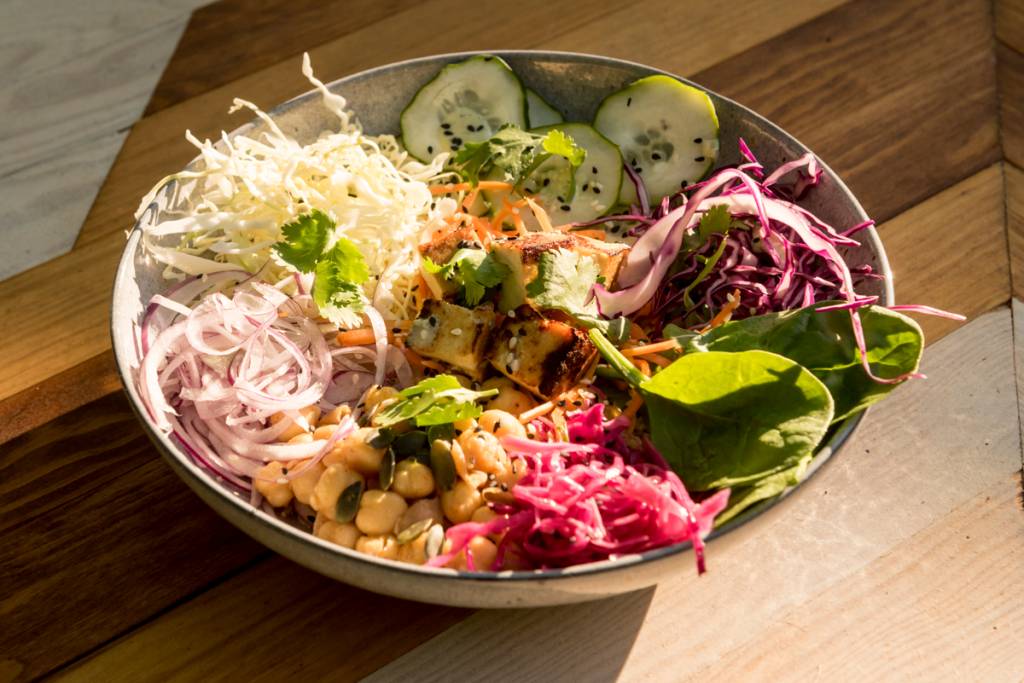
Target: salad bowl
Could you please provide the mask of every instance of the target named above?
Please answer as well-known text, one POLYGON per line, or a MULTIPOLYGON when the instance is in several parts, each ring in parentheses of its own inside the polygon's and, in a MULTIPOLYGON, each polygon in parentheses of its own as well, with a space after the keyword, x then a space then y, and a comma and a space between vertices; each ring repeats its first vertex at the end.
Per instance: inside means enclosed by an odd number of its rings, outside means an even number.
MULTIPOLYGON (((117 270, 112 305, 111 331, 117 366, 132 405, 146 431, 172 470, 209 505, 242 531, 277 552, 313 570, 366 590, 424 602, 471 607, 535 607, 591 600, 652 586, 671 574, 689 582, 698 580, 692 546, 687 543, 563 569, 469 573, 404 564, 369 556, 331 544, 253 506, 199 468, 158 426, 144 408, 135 380, 139 369, 138 330, 149 300, 164 289, 163 266, 144 255, 140 239, 142 226, 153 224, 183 201, 189 189, 174 181, 164 186, 145 208, 130 235, 117 270)), ((504 58, 525 83, 566 115, 566 120, 590 121, 601 99, 637 78, 665 72, 635 63, 584 54, 535 51, 504 51, 492 53, 504 58)), ((457 53, 417 59, 378 67, 331 82, 326 87, 342 95, 368 134, 398 133, 401 112, 412 96, 444 66, 476 53, 457 53)), ((811 151, 776 125, 728 98, 709 92, 720 122, 721 166, 740 163, 737 140, 743 138, 767 167, 776 167, 811 151)), ((868 218, 848 188, 824 162, 821 182, 800 204, 833 225, 855 225, 868 218)), ((309 91, 268 112, 280 129, 303 144, 311 141, 334 123, 318 92, 309 91)), ((755 537, 764 528, 766 512, 795 493, 799 486, 754 506, 709 534, 707 550, 711 569, 743 540, 755 537)), ((863 294, 878 296, 882 305, 894 304, 891 271, 877 233, 871 227, 860 233, 861 247, 843 254, 848 260, 868 264, 885 279, 865 283, 863 294)), ((803 482, 839 452, 864 416, 862 412, 835 426, 807 469, 803 482)), ((235 130, 232 134, 257 134, 266 124, 257 120, 235 130)), ((797 502, 780 504, 771 514, 783 514, 797 502)))

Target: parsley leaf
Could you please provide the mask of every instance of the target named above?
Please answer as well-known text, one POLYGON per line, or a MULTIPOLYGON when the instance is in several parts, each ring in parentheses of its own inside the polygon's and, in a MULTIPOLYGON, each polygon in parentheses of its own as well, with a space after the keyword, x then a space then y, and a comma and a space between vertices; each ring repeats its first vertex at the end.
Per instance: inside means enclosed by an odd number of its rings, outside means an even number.
POLYGON ((456 378, 450 375, 442 374, 422 380, 421 382, 400 392, 398 400, 382 409, 376 416, 376 424, 381 427, 387 427, 413 418, 419 427, 445 424, 482 415, 482 409, 476 402, 495 395, 499 392, 495 389, 479 392, 463 388, 456 378))
POLYGON ((310 213, 300 216, 293 221, 282 226, 281 230, 284 240, 275 244, 273 248, 279 257, 300 272, 308 273, 314 270, 328 243, 330 235, 336 227, 334 221, 326 214, 319 210, 314 210, 310 213))
POLYGON ((488 288, 499 286, 509 271, 508 267, 499 261, 491 254, 479 249, 462 248, 458 250, 445 265, 436 264, 428 258, 424 258, 424 266, 428 273, 435 274, 445 279, 457 281, 463 289, 463 298, 468 306, 476 306, 484 297, 488 288))
POLYGON ((353 242, 343 237, 339 238, 331 248, 327 248, 336 225, 329 215, 319 210, 314 210, 281 227, 283 241, 276 243, 273 248, 280 258, 300 272, 315 274, 312 294, 314 301, 322 314, 336 324, 351 327, 360 324, 360 313, 365 305, 366 301, 361 285, 369 279, 369 269, 361 253, 353 242))
POLYGON ((517 187, 542 163, 553 156, 563 157, 569 162, 572 172, 568 174, 570 191, 575 189, 574 176, 575 168, 582 164, 587 152, 575 144, 571 137, 559 130, 551 130, 544 134, 531 133, 510 125, 501 129, 488 140, 478 143, 467 143, 453 160, 460 173, 466 180, 475 184, 483 178, 503 180, 517 187))

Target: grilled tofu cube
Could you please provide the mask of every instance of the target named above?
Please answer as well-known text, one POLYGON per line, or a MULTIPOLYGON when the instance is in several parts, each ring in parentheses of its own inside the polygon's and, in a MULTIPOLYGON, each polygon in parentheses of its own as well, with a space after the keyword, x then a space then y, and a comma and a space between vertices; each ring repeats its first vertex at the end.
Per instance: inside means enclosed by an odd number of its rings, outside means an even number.
POLYGON ((529 391, 546 399, 568 390, 580 379, 595 360, 598 352, 586 333, 565 323, 529 315, 527 308, 518 310, 516 317, 508 317, 494 335, 489 354, 490 362, 498 371, 529 391))
POLYGON ((608 243, 570 233, 530 233, 521 237, 496 240, 492 243, 491 251, 498 260, 509 268, 510 272, 503 283, 500 305, 503 311, 515 309, 529 301, 526 292, 526 285, 536 278, 541 257, 545 252, 557 249, 565 249, 594 258, 600 268, 600 272, 609 287, 613 285, 619 266, 629 247, 623 244, 608 243))
MULTIPOLYGON (((424 259, 428 258, 437 265, 444 265, 451 259, 458 250, 463 248, 482 249, 483 247, 476 234, 471 228, 465 227, 447 233, 419 246, 420 253, 424 259)), ((446 280, 421 268, 422 275, 436 298, 442 298, 452 296, 458 292, 459 286, 454 280, 446 280)))
POLYGON ((496 314, 486 309, 469 309, 442 301, 427 300, 419 318, 412 323, 406 342, 408 347, 422 356, 443 362, 476 379, 480 379, 486 367, 486 355, 495 325, 496 314))

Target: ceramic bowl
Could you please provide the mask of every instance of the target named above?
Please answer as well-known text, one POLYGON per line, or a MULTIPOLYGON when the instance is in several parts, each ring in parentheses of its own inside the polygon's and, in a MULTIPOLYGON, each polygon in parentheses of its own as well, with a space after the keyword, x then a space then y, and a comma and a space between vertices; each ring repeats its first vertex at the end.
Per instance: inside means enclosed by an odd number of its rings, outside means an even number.
MULTIPOLYGON (((157 220, 180 201, 180 189, 172 183, 163 189, 141 217, 130 236, 117 271, 112 306, 112 335, 117 365, 131 403, 149 436, 172 469, 209 505, 244 532, 279 553, 318 572, 367 590, 425 602, 473 607, 542 606, 590 600, 647 587, 672 574, 683 590, 697 580, 694 553, 687 543, 622 558, 564 569, 527 572, 471 573, 426 568, 375 558, 333 545, 249 505, 198 466, 163 433, 158 430, 141 405, 135 380, 139 359, 134 337, 149 297, 166 289, 161 266, 144 258, 140 245, 140 226, 157 220)), ((584 54, 532 51, 500 52, 528 87, 533 88, 565 115, 567 121, 591 121, 598 103, 608 94, 642 76, 664 72, 640 64, 584 54)), ((400 112, 416 91, 448 63, 465 59, 471 52, 422 58, 375 68, 334 81, 328 87, 344 96, 368 133, 398 133, 400 112)), ((721 164, 738 163, 737 138, 743 137, 768 169, 810 151, 779 127, 732 100, 709 91, 721 121, 721 164)), ((822 182, 800 203, 832 224, 849 227, 868 218, 854 196, 825 163, 822 182)), ((306 143, 334 122, 312 90, 268 112, 285 132, 306 143)), ((789 497, 796 488, 754 507, 710 535, 707 550, 711 563, 736 551, 736 545, 765 528, 764 512, 789 497)), ((890 269, 875 230, 861 232, 862 248, 846 255, 856 262, 868 262, 887 279, 874 285, 883 305, 893 303, 890 269)), ((807 478, 836 454, 860 422, 860 415, 841 424, 813 460, 807 478)), ((253 136, 264 125, 256 120, 234 131, 253 136)), ((785 514, 791 504, 784 504, 772 514, 785 514)), ((320 77, 329 72, 330 65, 320 64, 320 77)))

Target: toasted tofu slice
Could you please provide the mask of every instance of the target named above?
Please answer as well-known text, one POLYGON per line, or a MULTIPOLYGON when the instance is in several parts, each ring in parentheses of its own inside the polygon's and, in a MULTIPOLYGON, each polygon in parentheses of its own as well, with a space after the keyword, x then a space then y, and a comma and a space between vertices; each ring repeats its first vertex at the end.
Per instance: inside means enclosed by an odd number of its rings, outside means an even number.
MULTIPOLYGON (((474 230, 465 227, 449 232, 419 246, 420 254, 424 259, 428 258, 437 265, 445 265, 460 248, 483 249, 483 246, 474 230)), ((443 298, 447 296, 453 296, 459 290, 459 285, 452 280, 446 280, 421 268, 421 273, 436 298, 443 298)))
POLYGON ((491 251, 498 260, 509 268, 510 272, 503 283, 500 304, 503 311, 513 310, 529 301, 526 292, 526 286, 537 277, 540 259, 545 252, 557 249, 565 249, 594 258, 600 268, 600 273, 609 287, 613 285, 622 260, 630 248, 625 244, 609 243, 569 233, 529 233, 523 236, 496 240, 491 244, 491 251))
POLYGON ((494 335, 489 353, 491 364, 505 376, 536 395, 548 399, 569 389, 582 377, 597 357, 598 351, 585 332, 565 323, 528 314, 528 309, 524 308, 516 312, 516 316, 507 318, 494 335))
POLYGON ((495 326, 496 314, 484 308, 469 309, 442 301, 427 300, 420 315, 412 324, 406 342, 409 348, 422 356, 443 362, 476 379, 482 378, 486 365, 486 356, 495 326))

